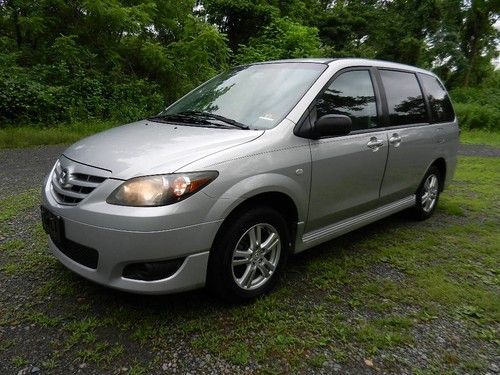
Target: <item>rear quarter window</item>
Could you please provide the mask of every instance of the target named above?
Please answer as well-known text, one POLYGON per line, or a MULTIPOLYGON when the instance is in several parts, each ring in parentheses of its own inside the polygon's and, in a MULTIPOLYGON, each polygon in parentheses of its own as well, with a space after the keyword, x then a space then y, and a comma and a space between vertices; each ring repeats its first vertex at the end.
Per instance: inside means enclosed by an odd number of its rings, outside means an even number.
POLYGON ((422 84, 430 106, 433 122, 449 122, 453 121, 455 117, 451 102, 445 89, 439 80, 435 77, 425 74, 421 74, 420 76, 422 84))

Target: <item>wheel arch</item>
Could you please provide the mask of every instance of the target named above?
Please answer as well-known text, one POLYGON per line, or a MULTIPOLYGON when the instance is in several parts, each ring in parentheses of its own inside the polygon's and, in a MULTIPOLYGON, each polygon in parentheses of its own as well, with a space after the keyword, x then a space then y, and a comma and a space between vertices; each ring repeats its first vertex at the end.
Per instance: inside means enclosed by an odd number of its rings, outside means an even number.
POLYGON ((440 156, 433 160, 427 167, 422 175, 418 186, 422 183, 423 183, 423 179, 424 177, 431 167, 435 166, 439 171, 441 173, 441 177, 442 177, 440 182, 439 191, 441 192, 443 191, 446 184, 447 169, 447 165, 446 161, 444 157, 440 156))
POLYGON ((239 213, 260 205, 270 207, 279 212, 284 218, 287 223, 290 234, 290 239, 291 243, 289 248, 293 250, 294 241, 297 229, 297 223, 299 219, 299 213, 297 205, 290 195, 280 191, 266 191, 250 196, 239 202, 236 206, 232 207, 229 213, 225 218, 216 233, 213 243, 215 243, 228 225, 239 213))
POLYGON ((433 161, 433 163, 428 167, 436 166, 440 172, 442 177, 440 183, 440 191, 443 191, 445 184, 446 179, 447 167, 445 159, 442 157, 440 157, 433 161))

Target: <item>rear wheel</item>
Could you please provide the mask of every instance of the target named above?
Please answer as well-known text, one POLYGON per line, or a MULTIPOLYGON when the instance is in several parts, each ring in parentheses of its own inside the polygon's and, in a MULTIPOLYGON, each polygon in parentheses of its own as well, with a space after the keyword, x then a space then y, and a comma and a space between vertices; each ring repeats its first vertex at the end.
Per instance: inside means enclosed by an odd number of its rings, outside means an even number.
POLYGON ((221 298, 232 301, 241 301, 253 298, 266 293, 273 288, 286 261, 289 249, 290 238, 287 224, 283 217, 273 209, 265 207, 257 207, 241 214, 233 221, 224 227, 215 242, 210 255, 207 282, 209 289, 221 298))
POLYGON ((424 220, 432 216, 435 210, 437 205, 442 184, 442 178, 439 169, 435 166, 431 166, 424 177, 416 193, 416 203, 413 209, 414 216, 419 220, 424 220))

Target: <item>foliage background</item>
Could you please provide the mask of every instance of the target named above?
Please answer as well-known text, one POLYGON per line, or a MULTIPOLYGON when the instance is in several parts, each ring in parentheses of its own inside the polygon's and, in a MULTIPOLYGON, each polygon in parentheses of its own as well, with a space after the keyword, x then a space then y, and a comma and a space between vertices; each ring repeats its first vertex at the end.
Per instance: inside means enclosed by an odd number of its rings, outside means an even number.
POLYGON ((463 128, 500 129, 500 71, 495 71, 491 60, 498 56, 499 29, 494 26, 499 20, 498 2, 494 0, 349 0, 337 1, 315 0, 112 0, 0 0, 0 127, 28 125, 49 127, 93 121, 127 122, 153 114, 203 81, 232 65, 262 60, 302 57, 336 57, 355 56, 391 60, 432 69, 444 79, 450 91, 463 128))

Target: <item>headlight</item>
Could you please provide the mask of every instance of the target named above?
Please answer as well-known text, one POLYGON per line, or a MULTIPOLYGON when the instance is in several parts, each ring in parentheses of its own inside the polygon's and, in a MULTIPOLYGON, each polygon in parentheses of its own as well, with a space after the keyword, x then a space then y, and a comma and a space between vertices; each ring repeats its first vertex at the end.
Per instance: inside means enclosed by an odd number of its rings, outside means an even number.
POLYGON ((218 172, 214 171, 208 171, 206 172, 200 172, 177 174, 147 176, 133 178, 125 182, 112 192, 107 199, 107 203, 117 205, 150 207, 168 205, 177 202, 186 198, 200 190, 211 182, 218 176, 218 172))

